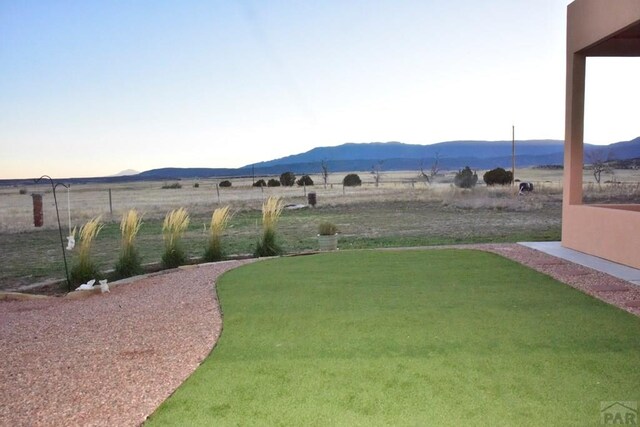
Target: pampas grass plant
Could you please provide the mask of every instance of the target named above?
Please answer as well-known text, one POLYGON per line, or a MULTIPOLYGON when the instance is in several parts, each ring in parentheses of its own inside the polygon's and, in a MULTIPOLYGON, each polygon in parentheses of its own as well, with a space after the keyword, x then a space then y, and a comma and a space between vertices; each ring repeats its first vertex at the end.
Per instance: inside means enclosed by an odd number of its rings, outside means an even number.
POLYGON ((165 249, 162 258, 162 265, 166 268, 175 268, 185 263, 187 259, 185 254, 181 246, 181 239, 190 222, 190 218, 185 208, 180 208, 175 210, 170 211, 166 216, 163 223, 163 237, 165 249))
POLYGON ((95 263, 91 260, 91 251, 92 243, 104 225, 100 223, 101 217, 99 216, 90 220, 80 228, 79 235, 78 256, 77 261, 71 270, 70 279, 73 284, 82 284, 92 279, 96 279, 100 278, 100 273, 98 268, 95 263))
POLYGON ((124 213, 120 224, 120 228, 122 236, 121 245, 121 251, 120 256, 116 264, 115 269, 117 276, 123 278, 141 274, 143 271, 139 254, 133 243, 142 223, 142 215, 139 214, 136 209, 132 209, 124 213))
POLYGON ((276 226, 284 206, 282 199, 278 197, 271 196, 262 204, 262 223, 263 231, 262 238, 258 241, 255 252, 256 256, 261 257, 278 255, 282 253, 282 248, 276 243, 276 226))
POLYGON ((233 215, 230 211, 230 207, 228 205, 224 207, 215 209, 212 215, 210 224, 208 244, 204 254, 204 260, 208 262, 218 261, 223 259, 224 253, 222 249, 221 240, 222 234, 226 228, 229 221, 233 215))

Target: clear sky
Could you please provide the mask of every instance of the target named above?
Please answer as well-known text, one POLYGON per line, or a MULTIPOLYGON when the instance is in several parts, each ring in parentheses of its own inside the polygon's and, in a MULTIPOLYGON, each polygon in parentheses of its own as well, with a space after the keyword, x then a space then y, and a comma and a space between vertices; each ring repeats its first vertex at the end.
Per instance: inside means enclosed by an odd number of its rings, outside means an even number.
MULTIPOLYGON (((347 142, 396 141, 421 144, 463 139, 510 140, 512 123, 516 125, 516 139, 564 138, 565 22, 567 0, 371 0, 275 1, 269 0, 91 1, 0 0, 0 178, 26 178, 48 174, 55 177, 111 175, 125 169, 145 170, 162 167, 234 167, 347 142)), ((639 137, 638 114, 640 59, 588 60, 585 142, 603 144, 639 137)))

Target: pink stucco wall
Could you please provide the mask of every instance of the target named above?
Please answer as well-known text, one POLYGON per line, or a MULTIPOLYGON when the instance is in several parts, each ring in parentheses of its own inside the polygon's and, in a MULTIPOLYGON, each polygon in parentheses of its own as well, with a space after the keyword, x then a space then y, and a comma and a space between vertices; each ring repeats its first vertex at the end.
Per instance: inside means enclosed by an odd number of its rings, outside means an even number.
POLYGON ((640 205, 583 205, 582 200, 583 145, 586 60, 587 56, 640 56, 640 40, 638 36, 640 27, 640 0, 576 0, 568 6, 567 27, 567 66, 564 179, 562 226, 562 245, 566 247, 640 269, 640 205))

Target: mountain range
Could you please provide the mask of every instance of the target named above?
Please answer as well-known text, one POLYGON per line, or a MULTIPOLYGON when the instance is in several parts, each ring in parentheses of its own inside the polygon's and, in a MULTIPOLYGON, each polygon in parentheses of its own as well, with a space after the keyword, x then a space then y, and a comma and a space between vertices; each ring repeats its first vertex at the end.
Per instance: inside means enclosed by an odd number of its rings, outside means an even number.
MULTIPOLYGON (((290 171, 296 174, 317 173, 321 172, 321 163, 325 161, 330 172, 371 171, 372 167, 378 166, 384 171, 405 170, 419 170, 421 166, 427 169, 437 158, 440 170, 456 170, 468 166, 474 169, 510 168, 512 159, 512 141, 449 141, 428 145, 409 144, 397 142, 346 143, 338 146, 314 148, 306 152, 272 160, 246 165, 240 168, 162 168, 145 171, 128 175, 91 178, 73 178, 64 180, 70 182, 119 182, 153 180, 171 180, 175 179, 270 175, 278 175, 286 171, 290 171)), ((516 166, 523 167, 550 165, 562 165, 563 161, 564 144, 563 140, 527 140, 515 142, 516 166)), ((585 163, 590 163, 590 159, 595 155, 604 159, 626 160, 640 158, 640 136, 632 140, 619 142, 606 145, 595 145, 585 144, 585 163)), ((0 184, 14 185, 31 180, 1 180, 0 184)))
MULTIPOLYGON (((429 145, 407 144, 398 142, 346 143, 338 146, 314 148, 306 152, 272 160, 247 165, 237 169, 179 168, 170 168, 156 169, 143 172, 137 175, 149 179, 183 178, 225 176, 277 175, 290 170, 297 174, 321 172, 321 162, 325 162, 331 172, 368 171, 378 164, 385 171, 402 170, 419 170, 422 164, 427 169, 437 157, 440 169, 448 170, 460 169, 468 165, 475 169, 491 169, 496 167, 511 168, 512 141, 448 141, 429 145)), ((515 142, 516 161, 517 167, 525 167, 545 165, 562 165, 564 153, 564 140, 527 140, 515 142)), ((640 158, 640 136, 632 140, 614 143, 606 146, 585 144, 585 163, 589 163, 589 158, 595 153, 604 158, 620 160, 640 158)))

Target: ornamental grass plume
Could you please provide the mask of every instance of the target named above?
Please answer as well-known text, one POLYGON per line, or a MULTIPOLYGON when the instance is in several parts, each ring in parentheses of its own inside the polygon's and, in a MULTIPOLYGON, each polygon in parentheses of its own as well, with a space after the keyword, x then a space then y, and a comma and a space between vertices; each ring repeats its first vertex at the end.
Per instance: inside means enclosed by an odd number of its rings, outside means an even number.
POLYGON ((89 280, 99 278, 100 274, 99 270, 95 263, 91 260, 91 247, 94 240, 104 225, 100 223, 101 215, 92 219, 86 223, 80 228, 79 235, 78 256, 76 264, 72 268, 70 274, 70 279, 73 284, 79 284, 87 282, 89 280))
POLYGON ((278 255, 282 253, 282 248, 276 243, 276 226, 284 206, 282 199, 278 197, 271 196, 262 204, 262 221, 263 231, 262 238, 258 241, 255 252, 255 255, 259 257, 278 255))
POLYGON ((143 271, 139 254, 134 244, 135 237, 136 237, 142 224, 142 215, 139 214, 136 209, 132 209, 123 214, 120 225, 122 237, 121 244, 121 251, 119 259, 116 264, 115 269, 117 276, 123 278, 141 274, 143 271))
POLYGON ((181 246, 181 239, 189 224, 190 220, 188 213, 183 207, 175 210, 170 211, 166 216, 163 223, 163 237, 165 249, 162 258, 162 265, 166 268, 174 268, 186 263, 186 256, 181 246))
POLYGON ((222 260, 224 255, 221 242, 221 237, 229 222, 233 215, 230 211, 230 206, 215 209, 212 215, 210 224, 208 244, 204 254, 204 260, 210 262, 222 260))

